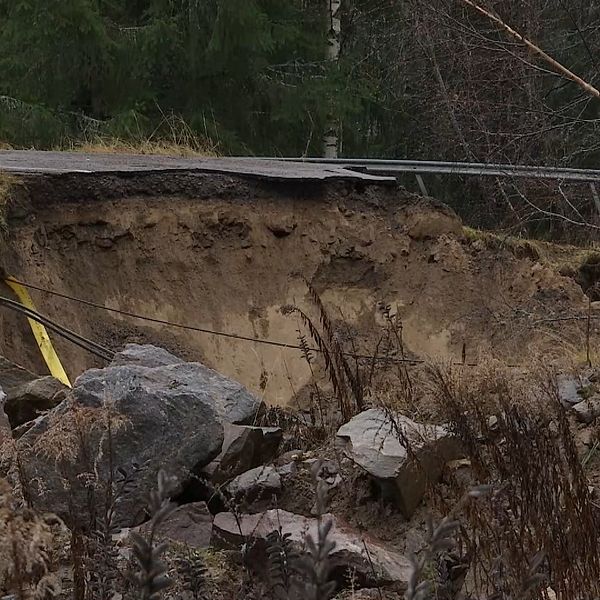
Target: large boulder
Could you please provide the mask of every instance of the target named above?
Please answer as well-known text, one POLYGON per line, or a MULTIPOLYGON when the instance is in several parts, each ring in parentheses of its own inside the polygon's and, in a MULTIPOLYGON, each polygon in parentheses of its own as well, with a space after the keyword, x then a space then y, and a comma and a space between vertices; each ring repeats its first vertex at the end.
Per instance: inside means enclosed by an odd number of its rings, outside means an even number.
POLYGON ((147 498, 156 485, 158 469, 164 469, 173 479, 173 494, 179 493, 186 482, 219 454, 223 443, 223 423, 250 422, 262 404, 238 383, 230 380, 200 364, 175 362, 155 367, 139 365, 134 362, 91 370, 79 377, 66 400, 34 423, 18 441, 23 471, 30 483, 28 492, 35 507, 42 510, 50 510, 70 521, 82 519, 92 511, 101 509, 106 495, 100 484, 118 479, 125 474, 128 482, 116 485, 115 518, 120 526, 133 526, 142 522, 147 498))
MULTIPOLYGON (((405 589, 412 570, 411 562, 404 556, 372 542, 358 533, 341 525, 333 515, 323 515, 323 520, 332 520, 333 524, 328 538, 336 544, 328 560, 331 570, 331 578, 336 580, 342 585, 354 584, 360 586, 395 584, 401 589, 405 589)), ((300 516, 283 510, 276 509, 253 515, 234 515, 230 513, 219 513, 214 518, 211 545, 221 549, 238 550, 243 546, 252 554, 250 561, 259 571, 267 565, 268 535, 278 531, 291 542, 297 551, 302 552, 306 550, 306 536, 310 535, 314 541, 318 540, 319 519, 300 516)))
POLYGON ((214 408, 223 422, 234 424, 249 424, 254 422, 263 405, 262 401, 257 398, 238 382, 234 381, 199 363, 186 363, 163 350, 150 346, 128 345, 125 351, 115 357, 116 364, 104 369, 93 369, 86 372, 79 377, 74 388, 75 398, 82 404, 97 404, 106 393, 118 393, 119 388, 137 380, 143 381, 145 386, 149 391, 158 392, 169 390, 201 396, 214 408), (126 361, 128 356, 132 358, 131 362, 126 361))
POLYGON ((151 345, 127 344, 123 350, 115 354, 111 366, 134 365, 152 368, 184 363, 185 361, 162 348, 151 345))
POLYGON ((204 469, 203 473, 209 477, 213 483, 220 484, 230 480, 251 469, 269 463, 274 459, 282 438, 282 430, 274 427, 260 427, 233 425, 225 422, 224 427, 224 440, 222 450, 218 457, 204 469))
POLYGON ((461 448, 456 438, 445 428, 440 426, 419 424, 402 415, 392 416, 383 409, 370 409, 357 415, 337 431, 336 444, 345 455, 369 473, 379 485, 384 497, 395 502, 405 516, 409 518, 414 512, 426 492, 428 484, 439 480, 445 464, 462 456, 461 448))

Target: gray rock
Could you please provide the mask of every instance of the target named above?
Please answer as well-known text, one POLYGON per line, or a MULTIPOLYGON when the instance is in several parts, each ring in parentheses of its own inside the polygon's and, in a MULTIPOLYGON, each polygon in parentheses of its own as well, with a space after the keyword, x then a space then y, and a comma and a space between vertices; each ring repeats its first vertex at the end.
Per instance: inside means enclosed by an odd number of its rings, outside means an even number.
POLYGON ((418 424, 402 414, 395 417, 396 427, 384 409, 371 409, 359 414, 337 431, 336 444, 347 456, 371 475, 380 486, 384 497, 396 503, 406 517, 410 518, 425 494, 428 484, 439 480, 446 462, 463 457, 460 446, 455 437, 445 428, 440 426, 418 424))
POLYGON ((596 437, 596 433, 589 428, 585 428, 577 434, 577 438, 580 443, 588 447, 592 447, 595 441, 596 437))
POLYGON ((283 480, 285 480, 293 476, 298 472, 298 467, 296 462, 292 462, 276 467, 278 473, 283 480))
POLYGON ((572 407, 578 419, 587 424, 592 423, 596 418, 600 416, 600 397, 596 396, 587 400, 582 401, 572 407))
POLYGON ((127 344, 123 350, 116 354, 110 366, 135 365, 152 368, 184 363, 185 361, 162 348, 150 345, 127 344))
POLYGON ((295 219, 291 218, 280 218, 276 220, 272 217, 266 224, 267 228, 272 232, 275 237, 280 238, 287 237, 296 229, 297 225, 295 219))
POLYGON ((583 398, 581 394, 583 390, 590 387, 591 383, 589 379, 585 377, 582 378, 567 374, 562 374, 557 377, 557 380, 559 398, 562 404, 567 407, 580 403, 583 398))
POLYGON ((448 461, 444 474, 444 481, 450 485, 458 486, 462 489, 469 489, 476 486, 477 479, 473 470, 471 461, 468 459, 461 459, 457 460, 448 461))
POLYGON ((417 527, 412 527, 404 534, 405 552, 409 555, 418 555, 424 550, 427 545, 426 530, 422 531, 417 527))
POLYGON ((148 367, 132 364, 113 366, 101 370, 95 369, 87 371, 77 379, 74 391, 76 400, 85 405, 97 405, 107 393, 117 393, 124 383, 128 385, 139 380, 149 392, 159 393, 164 391, 197 395, 213 407, 223 422, 235 424, 245 424, 252 423, 263 406, 262 401, 251 394, 239 383, 227 378, 199 363, 177 363, 154 367, 148 367))
POLYGON ((47 398, 52 396, 52 388, 57 391, 66 387, 50 377, 42 378, 0 355, 0 385, 6 396, 7 407, 5 411, 11 423, 16 427, 21 424, 36 417, 36 404, 40 406, 40 411, 57 405, 47 398), (29 389, 35 394, 32 400, 34 407, 30 410, 26 404, 22 404, 21 400, 29 389), (42 399, 38 397, 41 393, 42 399))
POLYGON ((263 466, 251 470, 236 477, 226 488, 228 492, 236 501, 241 503, 243 510, 250 510, 252 511, 263 510, 268 507, 274 495, 278 495, 281 491, 281 478, 275 467, 271 466, 263 466))
POLYGON ((12 432, 14 439, 18 439, 22 437, 26 432, 43 422, 45 418, 44 413, 32 421, 30 421, 19 426, 14 428, 12 432))
MULTIPOLYGON (((412 570, 410 561, 404 556, 389 550, 362 537, 358 533, 344 527, 331 515, 324 515, 322 519, 334 521, 328 537, 337 544, 330 555, 331 575, 343 585, 351 581, 360 587, 392 583, 397 584, 399 588, 405 589, 412 570)), ((230 513, 218 513, 214 519, 211 545, 218 548, 239 550, 244 543, 252 555, 249 562, 259 570, 266 566, 267 536, 274 531, 280 531, 283 536, 287 535, 298 551, 306 551, 306 535, 312 535, 313 540, 318 539, 318 520, 293 514, 283 510, 276 509, 253 515, 244 515, 236 517, 230 513)))
POLYGON ((210 477, 213 482, 218 484, 223 483, 251 469, 271 462, 275 456, 282 438, 282 431, 278 428, 267 428, 233 425, 225 423, 224 428, 224 439, 222 451, 218 457, 204 469, 204 473, 210 477))
POLYGON ((143 510, 149 494, 156 487, 157 473, 160 468, 175 479, 173 493, 178 493, 193 471, 209 463, 221 450, 223 439, 222 419, 240 417, 244 409, 229 409, 228 403, 232 396, 224 397, 228 390, 236 390, 242 398, 250 395, 237 384, 227 384, 222 377, 199 365, 181 364, 152 369, 133 365, 92 370, 85 373, 77 380, 67 400, 40 419, 17 441, 24 471, 30 481, 30 492, 34 506, 40 510, 54 511, 69 522, 89 512, 90 497, 85 481, 93 482, 96 472, 101 482, 110 480, 109 442, 105 424, 111 414, 113 473, 121 469, 133 477, 116 506, 117 523, 122 526, 136 525, 144 519, 143 510), (84 443, 79 442, 78 430, 85 430, 84 443), (192 373, 199 375, 192 382, 192 373))
POLYGON ((35 419, 42 413, 55 407, 65 398, 68 388, 58 380, 50 376, 45 376, 12 388, 6 399, 5 406, 5 411, 13 428, 17 427, 35 419))
POLYGON ((0 386, 0 446, 7 441, 12 439, 12 433, 10 423, 6 414, 4 410, 4 404, 6 399, 6 395, 0 386))
POLYGON ((31 372, 2 356, 0 356, 0 385, 6 394, 10 394, 13 388, 17 388, 27 383, 39 378, 39 376, 31 372))
MULTIPOLYGON (((213 518, 205 502, 199 502, 180 506, 161 523, 156 530, 156 534, 159 539, 183 544, 191 548, 198 549, 208 548, 210 544, 213 518)), ((150 524, 145 524, 138 528, 143 535, 147 534, 150 528, 150 524)))

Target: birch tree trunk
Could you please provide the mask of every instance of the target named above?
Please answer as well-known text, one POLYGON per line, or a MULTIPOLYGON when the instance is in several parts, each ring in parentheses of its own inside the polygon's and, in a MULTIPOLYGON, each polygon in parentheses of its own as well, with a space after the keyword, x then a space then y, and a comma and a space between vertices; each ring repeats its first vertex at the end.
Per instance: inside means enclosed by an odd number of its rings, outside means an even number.
MULTIPOLYGON (((333 64, 338 64, 340 53, 341 23, 341 0, 325 0, 327 4, 327 16, 328 28, 326 58, 333 64)), ((337 116, 334 112, 331 99, 328 99, 329 107, 324 136, 324 158, 337 158, 338 154, 339 130, 339 124, 337 116)))

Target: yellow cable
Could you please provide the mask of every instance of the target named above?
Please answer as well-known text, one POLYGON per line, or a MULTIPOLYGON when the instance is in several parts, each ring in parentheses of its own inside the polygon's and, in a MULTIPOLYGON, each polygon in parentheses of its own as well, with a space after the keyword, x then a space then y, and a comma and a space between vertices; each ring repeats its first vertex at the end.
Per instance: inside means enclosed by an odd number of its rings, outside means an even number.
MULTIPOLYGON (((51 374, 54 377, 69 387, 72 387, 69 379, 61 363, 44 326, 36 321, 28 318, 29 323, 40 350, 51 374)), ((31 310, 36 310, 33 302, 26 288, 21 285, 11 278, 6 278, 6 283, 15 293, 22 304, 31 310)))

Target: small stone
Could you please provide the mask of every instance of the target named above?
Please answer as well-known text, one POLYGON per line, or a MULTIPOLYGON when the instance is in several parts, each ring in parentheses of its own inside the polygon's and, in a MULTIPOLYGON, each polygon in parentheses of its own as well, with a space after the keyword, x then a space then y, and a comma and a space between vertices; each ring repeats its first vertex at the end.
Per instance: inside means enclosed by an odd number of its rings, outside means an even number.
POLYGON ((563 375, 558 375, 557 379, 559 398, 562 404, 566 407, 580 403, 584 398, 581 394, 583 389, 590 386, 590 380, 586 378, 581 379, 573 376, 574 375, 563 375))
POLYGON ((418 555, 427 545, 427 540, 424 532, 419 530, 415 526, 407 531, 405 535, 406 553, 410 555, 418 555))
POLYGON ((268 466, 253 469, 236 477, 226 488, 229 493, 236 501, 241 502, 245 509, 254 511, 263 510, 268 506, 274 495, 278 495, 282 490, 281 478, 275 467, 268 466))
POLYGON ((111 248, 114 244, 113 240, 109 238, 96 238, 95 243, 96 246, 100 248, 107 249, 111 248))
POLYGON ((596 397, 597 398, 591 398, 580 402, 573 406, 573 410, 579 420, 587 424, 592 423, 600 414, 600 398, 596 397))
POLYGON ((4 409, 13 428, 20 426, 37 418, 40 414, 57 406, 66 396, 67 387, 54 377, 46 376, 23 384, 17 388, 13 388, 7 396, 4 409))
POLYGON ((6 395, 0 387, 0 447, 4 443, 12 439, 12 433, 10 424, 7 416, 4 410, 4 404, 6 397, 6 395))
POLYGON ((276 461, 276 465, 282 465, 286 464, 290 462, 294 462, 302 460, 304 457, 304 452, 299 449, 294 449, 296 450, 291 450, 284 453, 279 456, 276 461))
POLYGON ((267 227, 275 237, 279 238, 283 238, 288 236, 293 233, 297 226, 296 221, 290 218, 276 221, 272 220, 266 224, 267 227))
POLYGON ((298 468, 297 463, 291 462, 284 465, 278 466, 276 468, 281 478, 285 479, 294 475, 298 472, 298 468))
MULTIPOLYGON (((198 502, 184 505, 179 507, 160 523, 156 530, 158 538, 182 544, 195 549, 208 548, 210 544, 213 518, 205 502, 198 502)), ((149 532, 149 524, 144 524, 138 528, 143 535, 149 532)))
POLYGON ((581 431, 578 435, 579 441, 584 445, 588 447, 592 446, 594 442, 594 433, 590 429, 586 428, 581 431))
POLYGON ((494 415, 493 415, 488 418, 488 419, 487 423, 488 427, 491 431, 493 431, 497 430, 498 426, 498 417, 494 415))

